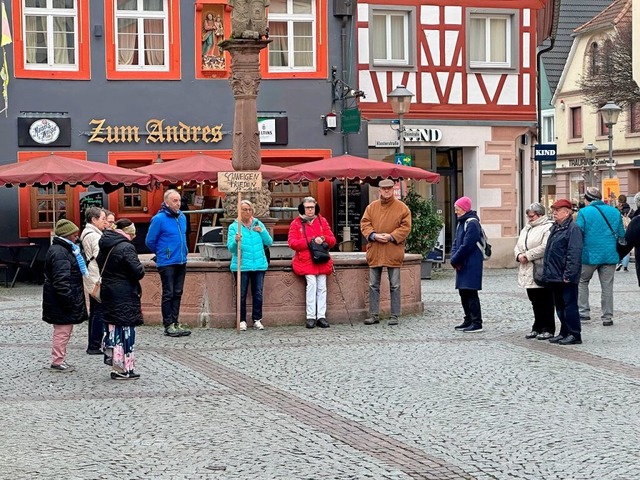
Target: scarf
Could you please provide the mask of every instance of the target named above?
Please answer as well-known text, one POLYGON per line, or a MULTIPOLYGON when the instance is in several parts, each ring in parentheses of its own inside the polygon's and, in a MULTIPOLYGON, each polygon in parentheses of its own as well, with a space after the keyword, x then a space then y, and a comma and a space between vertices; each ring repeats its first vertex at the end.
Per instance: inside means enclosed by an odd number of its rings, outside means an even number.
POLYGON ((84 259, 81 253, 80 247, 78 245, 63 237, 57 237, 71 245, 71 250, 75 257, 82 275, 83 276, 87 276, 88 272, 86 264, 84 259))
POLYGON ((181 212, 182 211, 175 212, 172 210, 163 202, 161 205, 161 210, 165 212, 167 214, 173 217, 179 217, 181 212))
POLYGON ((309 216, 302 214, 300 216, 303 222, 311 223, 313 220, 317 218, 317 216, 315 215, 309 216))

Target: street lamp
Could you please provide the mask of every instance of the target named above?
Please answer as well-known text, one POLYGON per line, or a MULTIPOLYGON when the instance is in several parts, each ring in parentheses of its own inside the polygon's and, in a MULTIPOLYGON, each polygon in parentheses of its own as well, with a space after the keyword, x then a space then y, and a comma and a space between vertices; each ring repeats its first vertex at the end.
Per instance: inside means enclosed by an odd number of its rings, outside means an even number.
POLYGON ((607 126, 609 147, 609 178, 613 178, 613 125, 617 124, 618 117, 622 109, 612 101, 608 101, 600 110, 604 122, 607 126))
MULTIPOLYGON (((405 114, 409 113, 412 97, 415 95, 403 85, 398 85, 395 89, 388 93, 388 97, 393 111, 398 117, 399 121, 398 135, 399 141, 399 152, 404 161, 404 131, 405 131, 403 118, 405 114)), ((401 185, 401 197, 402 195, 402 182, 401 185)))
POLYGON ((594 168, 593 162, 595 158, 598 148, 590 143, 585 147, 583 149, 587 161, 589 172, 589 186, 594 186, 593 166, 594 168))

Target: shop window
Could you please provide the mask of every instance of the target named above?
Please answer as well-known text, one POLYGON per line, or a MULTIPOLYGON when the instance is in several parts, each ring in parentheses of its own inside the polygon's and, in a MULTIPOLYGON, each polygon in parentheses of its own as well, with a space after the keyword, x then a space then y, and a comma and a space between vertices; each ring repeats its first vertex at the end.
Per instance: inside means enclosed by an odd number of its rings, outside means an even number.
POLYGON ((88 0, 21 0, 13 15, 16 28, 14 52, 17 78, 39 78, 76 79, 81 80, 90 78, 90 66, 88 0))
POLYGON ((46 229, 51 230, 57 220, 67 218, 67 205, 70 205, 72 201, 72 195, 69 188, 64 186, 54 184, 45 186, 31 187, 31 226, 35 229, 46 229))
POLYGON ((570 107, 570 126, 569 139, 582 139, 582 120, 581 116, 582 110, 580 106, 576 107, 570 107))
POLYGON ((469 12, 468 23, 467 47, 469 68, 474 69, 513 69, 517 67, 516 55, 518 51, 518 33, 517 22, 518 18, 515 12, 506 11, 477 10, 469 12))
POLYGON ((327 28, 326 23, 318 20, 327 17, 327 0, 271 0, 268 10, 269 37, 272 41, 264 52, 262 60, 267 66, 262 75, 266 78, 324 78, 327 74, 327 28))
POLYGON ((371 7, 369 21, 369 37, 371 56, 371 66, 400 67, 408 67, 413 66, 413 48, 415 35, 414 20, 414 9, 387 7, 371 7))
MULTIPOLYGON (((308 196, 313 196, 310 189, 310 185, 307 181, 294 184, 286 182, 284 183, 274 183, 271 187, 272 192, 271 195, 272 200, 271 207, 288 207, 297 208, 304 198, 308 196)), ((298 210, 293 211, 275 211, 270 214, 274 217, 279 219, 278 223, 289 223, 298 216, 298 210)))
POLYGON ((163 80, 180 78, 180 65, 179 2, 172 0, 105 0, 107 60, 107 79, 150 79, 163 80))

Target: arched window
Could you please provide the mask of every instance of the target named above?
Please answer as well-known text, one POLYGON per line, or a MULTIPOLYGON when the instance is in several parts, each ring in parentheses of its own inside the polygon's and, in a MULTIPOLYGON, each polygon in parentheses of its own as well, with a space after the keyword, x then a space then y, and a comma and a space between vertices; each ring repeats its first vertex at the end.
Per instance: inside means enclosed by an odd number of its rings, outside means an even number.
POLYGON ((599 55, 598 46, 597 42, 593 42, 590 47, 589 57, 590 65, 589 72, 591 76, 599 74, 599 55))

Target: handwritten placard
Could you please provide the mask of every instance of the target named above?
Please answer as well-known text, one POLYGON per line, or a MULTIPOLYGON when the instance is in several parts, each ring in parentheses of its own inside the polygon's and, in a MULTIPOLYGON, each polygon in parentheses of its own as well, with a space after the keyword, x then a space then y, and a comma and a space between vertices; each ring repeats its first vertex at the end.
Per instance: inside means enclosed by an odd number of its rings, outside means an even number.
POLYGON ((234 171, 230 172, 218 172, 218 190, 225 193, 248 192, 257 191, 261 189, 262 185, 262 174, 258 171, 234 171))

